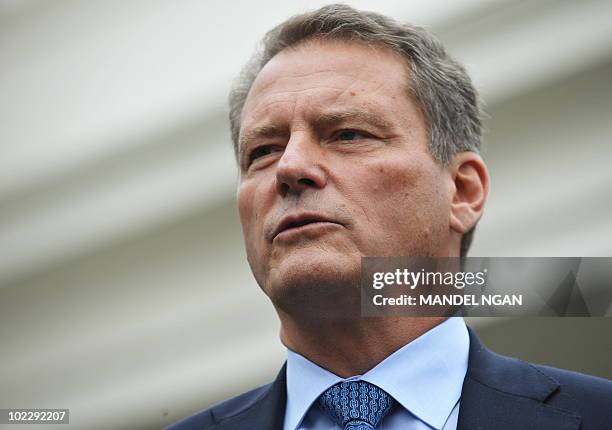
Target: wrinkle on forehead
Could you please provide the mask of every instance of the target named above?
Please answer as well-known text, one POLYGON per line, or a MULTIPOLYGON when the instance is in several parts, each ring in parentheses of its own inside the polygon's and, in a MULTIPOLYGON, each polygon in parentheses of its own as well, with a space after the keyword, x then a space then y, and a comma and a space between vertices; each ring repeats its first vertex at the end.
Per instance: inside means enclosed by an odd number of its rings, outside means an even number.
POLYGON ((339 63, 336 70, 316 70, 304 73, 292 74, 292 70, 296 69, 300 66, 296 64, 294 68, 285 67, 281 74, 275 70, 271 71, 270 75, 261 73, 261 81, 256 80, 250 92, 245 105, 252 103, 253 99, 259 97, 263 94, 270 93, 267 97, 277 94, 296 94, 314 91, 332 90, 344 93, 350 91, 360 92, 365 91, 396 91, 398 86, 407 91, 407 75, 399 79, 397 74, 388 74, 383 78, 377 75, 378 79, 373 80, 372 71, 367 67, 361 67, 355 68, 355 64, 350 68, 346 65, 339 63), (328 85, 333 80, 336 85, 328 85))
POLYGON ((244 110, 245 114, 243 121, 247 120, 247 113, 251 120, 256 121, 261 120, 275 113, 274 111, 277 106, 284 104, 291 105, 293 110, 309 105, 311 109, 315 109, 319 106, 336 104, 350 91, 359 91, 348 87, 336 87, 335 86, 310 86, 306 88, 295 90, 280 91, 266 95, 261 99, 255 102, 253 107, 244 110), (310 103, 315 99, 317 103, 310 103))
MULTIPOLYGON (((260 73, 258 79, 261 75, 261 80, 257 80, 254 82, 251 92, 263 92, 273 85, 277 85, 285 81, 290 80, 294 81, 292 84, 295 84, 295 78, 299 80, 314 79, 324 79, 326 75, 331 75, 339 73, 334 70, 323 70, 307 72, 302 72, 297 69, 294 73, 292 70, 288 70, 280 76, 273 79, 267 78, 265 74, 260 73)), ((295 91, 302 90, 306 88, 301 88, 295 91)))

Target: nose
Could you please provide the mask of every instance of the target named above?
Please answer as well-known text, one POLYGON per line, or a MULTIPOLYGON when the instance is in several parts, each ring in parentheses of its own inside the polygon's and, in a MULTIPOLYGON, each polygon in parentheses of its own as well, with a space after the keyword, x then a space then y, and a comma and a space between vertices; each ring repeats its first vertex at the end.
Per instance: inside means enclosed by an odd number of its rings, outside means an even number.
POLYGON ((326 184, 326 174, 322 167, 323 156, 322 149, 316 140, 304 133, 295 133, 288 142, 276 167, 276 174, 277 190, 280 195, 284 196, 290 193, 299 194, 308 189, 322 189, 326 184))

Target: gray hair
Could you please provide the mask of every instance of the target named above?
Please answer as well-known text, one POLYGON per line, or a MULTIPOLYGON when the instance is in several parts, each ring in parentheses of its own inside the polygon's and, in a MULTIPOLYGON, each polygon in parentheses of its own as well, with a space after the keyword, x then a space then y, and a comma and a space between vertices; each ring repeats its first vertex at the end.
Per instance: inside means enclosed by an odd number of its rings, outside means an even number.
MULTIPOLYGON (((408 95, 414 99, 422 111, 428 126, 430 153, 440 163, 446 165, 455 154, 464 151, 480 152, 482 134, 480 102, 476 91, 463 66, 451 58, 437 39, 422 27, 400 23, 379 13, 359 11, 347 5, 333 4, 317 10, 294 16, 269 31, 265 36, 258 51, 246 65, 232 88, 229 97, 231 135, 236 156, 238 156, 240 125, 242 110, 252 84, 261 70, 276 54, 285 49, 313 39, 357 41, 376 46, 387 47, 406 58, 410 73, 408 85, 408 95)), ((471 243, 474 229, 462 236, 461 257, 466 255, 471 243)))

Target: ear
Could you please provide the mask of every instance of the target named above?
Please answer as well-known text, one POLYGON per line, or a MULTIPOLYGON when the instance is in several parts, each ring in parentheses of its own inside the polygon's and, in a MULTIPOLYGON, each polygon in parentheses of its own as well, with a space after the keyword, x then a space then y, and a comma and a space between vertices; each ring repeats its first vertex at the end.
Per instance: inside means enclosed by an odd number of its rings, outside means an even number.
POLYGON ((482 158, 474 152, 467 151, 456 154, 449 165, 450 172, 454 187, 451 204, 450 223, 450 228, 457 233, 462 235, 470 231, 476 224, 483 214, 486 197, 488 193, 489 181, 488 171, 482 158))

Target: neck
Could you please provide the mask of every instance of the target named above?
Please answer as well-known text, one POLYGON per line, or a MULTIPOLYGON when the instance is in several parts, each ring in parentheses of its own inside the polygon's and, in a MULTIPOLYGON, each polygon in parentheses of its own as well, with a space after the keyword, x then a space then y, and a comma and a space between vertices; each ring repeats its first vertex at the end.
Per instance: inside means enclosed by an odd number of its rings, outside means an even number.
POLYGON ((364 374, 382 361, 391 354, 445 320, 445 317, 366 318, 338 319, 309 321, 299 320, 279 311, 281 323, 281 341, 288 348, 300 354, 321 367, 343 378, 364 374))

